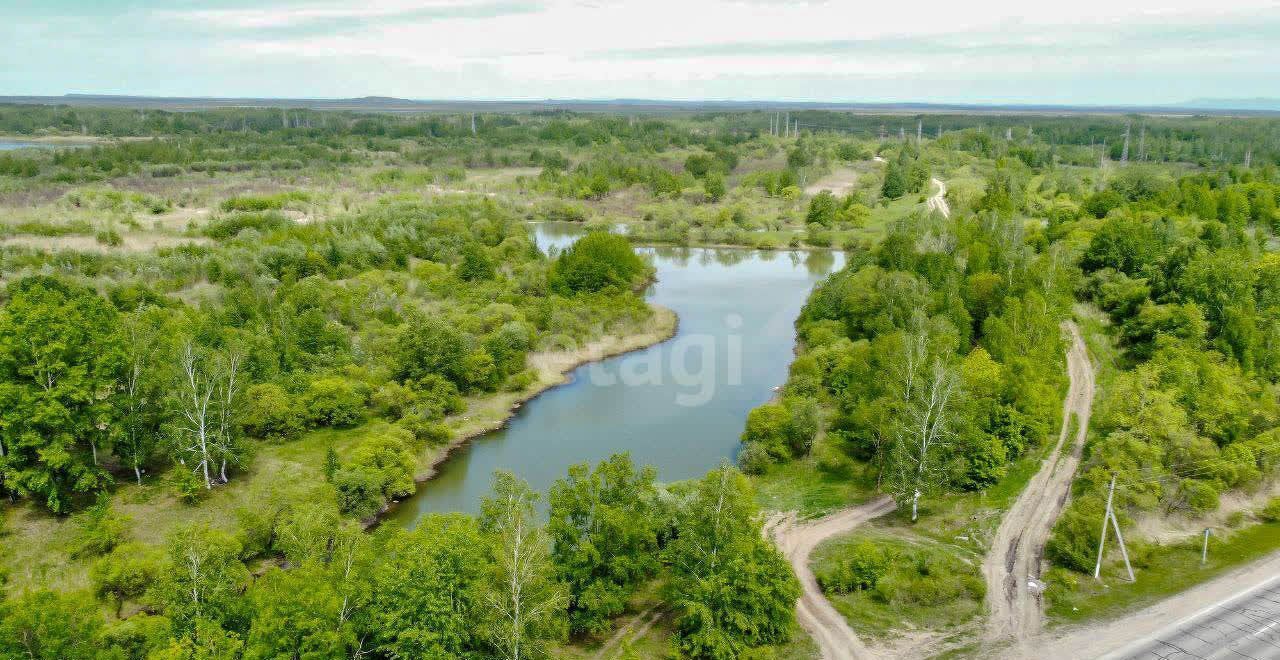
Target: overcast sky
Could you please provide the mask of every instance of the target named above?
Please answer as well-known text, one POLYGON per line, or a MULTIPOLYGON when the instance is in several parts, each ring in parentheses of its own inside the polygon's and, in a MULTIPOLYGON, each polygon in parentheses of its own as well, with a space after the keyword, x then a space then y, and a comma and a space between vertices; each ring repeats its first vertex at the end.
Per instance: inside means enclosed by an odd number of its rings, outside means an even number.
POLYGON ((1017 102, 1088 104, 1158 104, 1204 97, 1280 97, 1280 0, 1073 0, 1069 2, 990 0, 937 2, 876 0, 342 0, 0 0, 0 95, 83 93, 197 96, 345 97, 380 95, 419 99, 637 98, 844 101, 1017 102))

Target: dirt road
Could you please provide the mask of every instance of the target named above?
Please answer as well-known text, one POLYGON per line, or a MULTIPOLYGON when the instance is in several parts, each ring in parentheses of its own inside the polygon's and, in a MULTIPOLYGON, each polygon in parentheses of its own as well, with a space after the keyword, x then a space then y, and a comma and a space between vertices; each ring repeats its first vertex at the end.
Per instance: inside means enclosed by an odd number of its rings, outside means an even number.
POLYGON ((927 199, 927 206, 931 211, 935 210, 942 214, 944 218, 950 218, 950 212, 949 205, 945 197, 947 190, 945 183, 934 176, 930 181, 938 189, 936 193, 927 199))
POLYGON ((987 585, 987 600, 990 612, 987 633, 988 642, 1000 643, 1012 640, 1017 648, 1024 649, 1043 627, 1044 619, 1040 594, 1031 589, 1029 580, 1040 578, 1043 552, 1049 533, 1067 498, 1071 481, 1079 464, 1094 395, 1094 375, 1085 345, 1075 324, 1067 322, 1062 325, 1070 336, 1067 364, 1070 384, 1064 404, 1062 428, 1056 444, 1040 469, 1004 517, 982 568, 987 585), (1074 427, 1075 432, 1070 445, 1065 447, 1067 437, 1074 427))
POLYGON ((843 617, 823 595, 809 566, 810 555, 817 545, 828 538, 851 530, 865 521, 887 514, 895 509, 896 505, 890 497, 885 496, 860 506, 848 508, 820 519, 798 524, 793 517, 776 520, 766 530, 791 564, 802 586, 802 594, 797 603, 796 614, 799 622, 811 635, 819 646, 823 660, 861 660, 875 657, 856 636, 843 617))

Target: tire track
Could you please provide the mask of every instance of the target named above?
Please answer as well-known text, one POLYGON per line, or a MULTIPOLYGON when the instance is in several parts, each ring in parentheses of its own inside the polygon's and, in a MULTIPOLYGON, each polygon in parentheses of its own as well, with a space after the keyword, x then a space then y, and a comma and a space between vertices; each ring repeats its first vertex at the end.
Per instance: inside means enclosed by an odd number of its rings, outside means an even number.
POLYGON ((809 566, 810 555, 819 543, 829 538, 849 531, 866 521, 889 513, 897 508, 891 497, 884 496, 862 505, 845 509, 820 519, 798 524, 792 516, 771 521, 765 530, 791 564, 801 584, 802 592, 796 607, 797 619, 819 646, 821 657, 827 660, 857 660, 875 657, 859 639, 842 616, 822 593, 809 566))
POLYGON ((1019 646, 1026 646, 1045 624, 1040 593, 1032 589, 1031 582, 1041 576, 1044 547, 1050 532, 1069 495, 1069 488, 1079 463, 1088 427, 1095 387, 1094 375, 1085 346, 1075 323, 1066 322, 1062 325, 1072 339, 1066 359, 1070 384, 1064 403, 1062 428, 1056 444, 1038 472, 1003 518, 992 546, 983 563, 983 572, 987 585, 987 601, 990 613, 986 636, 990 642, 1012 641, 1019 646), (1069 447, 1065 447, 1073 416, 1076 421, 1075 434, 1069 447))

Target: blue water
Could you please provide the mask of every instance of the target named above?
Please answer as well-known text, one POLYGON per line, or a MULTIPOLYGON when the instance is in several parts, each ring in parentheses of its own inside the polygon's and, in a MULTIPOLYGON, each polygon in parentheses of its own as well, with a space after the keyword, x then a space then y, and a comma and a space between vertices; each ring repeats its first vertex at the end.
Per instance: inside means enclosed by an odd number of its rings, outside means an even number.
MULTIPOLYGON (((490 490, 492 473, 500 468, 513 471, 542 493, 574 463, 596 462, 618 452, 629 451, 638 464, 655 466, 662 482, 698 477, 737 451, 747 411, 772 397, 774 387, 784 383, 795 345, 794 320, 813 285, 843 262, 840 254, 828 252, 764 252, 740 249, 644 248, 656 266, 657 280, 647 293, 648 301, 673 309, 679 316, 678 335, 668 342, 576 369, 569 384, 549 390, 523 406, 506 427, 472 440, 441 465, 438 474, 392 511, 389 518, 411 527, 425 512, 476 512, 481 498, 490 490)), ((561 249, 580 236, 580 228, 540 223, 534 230, 540 247, 561 249)))

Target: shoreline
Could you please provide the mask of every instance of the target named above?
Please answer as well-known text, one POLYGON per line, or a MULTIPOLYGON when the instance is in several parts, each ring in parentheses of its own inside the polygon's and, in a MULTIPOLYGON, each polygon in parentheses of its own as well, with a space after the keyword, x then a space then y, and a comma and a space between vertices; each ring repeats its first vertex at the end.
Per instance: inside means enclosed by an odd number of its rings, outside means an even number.
POLYGON ((368 523, 366 527, 378 526, 404 502, 418 494, 424 485, 437 475, 440 467, 460 448, 464 447, 474 439, 507 426, 523 405, 550 390, 569 383, 571 373, 579 367, 628 353, 657 346, 675 337, 679 328, 679 317, 672 309, 657 304, 647 303, 653 314, 637 332, 625 335, 606 335, 576 350, 533 353, 529 354, 530 365, 539 371, 539 380, 521 392, 501 394, 479 404, 487 409, 468 415, 469 410, 452 417, 447 421, 461 420, 464 425, 449 442, 418 456, 418 467, 414 477, 416 488, 414 493, 403 499, 391 502, 368 523), (484 416, 486 412, 494 417, 484 416))

